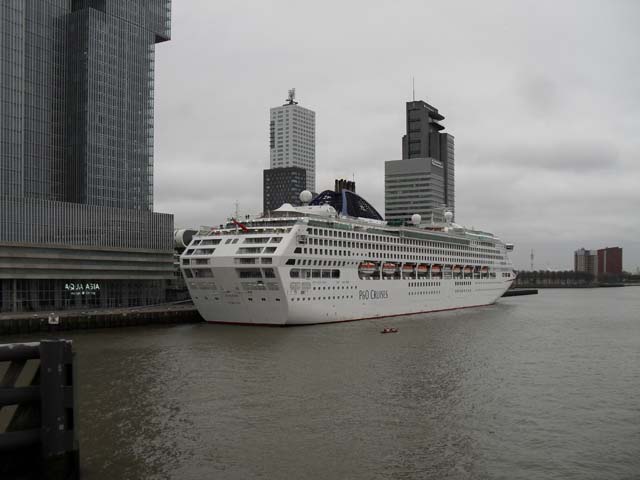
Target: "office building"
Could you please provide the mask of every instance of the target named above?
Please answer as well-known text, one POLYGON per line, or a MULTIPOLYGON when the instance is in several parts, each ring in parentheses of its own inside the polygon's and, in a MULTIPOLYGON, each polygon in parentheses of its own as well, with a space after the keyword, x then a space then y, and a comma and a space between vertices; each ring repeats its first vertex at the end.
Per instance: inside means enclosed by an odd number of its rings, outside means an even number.
POLYGON ((598 273, 597 251, 593 250, 587 250, 582 248, 574 252, 574 271, 579 272, 583 272, 588 273, 596 277, 598 273))
POLYGON ((299 197, 301 192, 306 189, 306 170, 300 167, 283 167, 277 168, 267 169, 263 171, 263 212, 273 211, 286 203, 296 206, 301 204, 299 197))
POLYGON ((405 160, 385 161, 385 219, 391 224, 397 225, 409 223, 413 214, 420 214, 424 221, 443 221, 443 205, 445 178, 443 165, 437 160, 430 158, 413 158, 405 160))
POLYGON ((270 169, 278 168, 295 167, 303 168, 306 173, 306 189, 312 192, 316 191, 315 123, 315 112, 299 105, 295 100, 295 89, 291 89, 287 100, 284 105, 270 109, 270 169))
POLYGON ((0 78, 0 289, 0 311, 14 311, 139 305, 163 301, 166 281, 172 276, 173 242, 173 216, 153 212, 153 147, 154 59, 155 45, 170 39, 171 0, 128 1, 124 0, 11 0, 0 3, 0 78))
POLYGON ((574 270, 577 272, 586 272, 591 274, 595 277, 603 277, 615 275, 621 275, 623 271, 622 254, 622 248, 618 247, 608 247, 596 250, 587 250, 583 248, 574 252, 574 270))
POLYGON ((423 101, 406 102, 406 133, 402 139, 402 160, 394 160, 385 162, 385 212, 386 220, 395 223, 408 222, 414 213, 420 214, 424 220, 433 218, 437 221, 442 221, 443 207, 455 214, 455 184, 454 137, 450 134, 441 132, 445 128, 440 122, 445 119, 436 108, 423 101))
POLYGON ((598 275, 621 275, 623 270, 622 255, 622 248, 618 247, 606 247, 597 251, 597 255, 598 275))

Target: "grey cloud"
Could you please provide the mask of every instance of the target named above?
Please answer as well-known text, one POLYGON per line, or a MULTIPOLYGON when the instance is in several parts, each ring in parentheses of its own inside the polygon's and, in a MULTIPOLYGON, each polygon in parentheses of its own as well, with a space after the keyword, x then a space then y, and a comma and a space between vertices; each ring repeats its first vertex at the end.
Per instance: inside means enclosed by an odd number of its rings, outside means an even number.
POLYGON ((490 148, 478 147, 483 156, 476 156, 476 161, 485 164, 499 164, 503 167, 510 168, 542 169, 560 171, 569 171, 576 172, 594 170, 616 170, 619 166, 619 154, 614 145, 606 142, 598 143, 586 138, 570 142, 539 139, 539 143, 534 145, 522 144, 490 148))
POLYGON ((527 75, 520 81, 519 88, 521 94, 525 102, 525 108, 535 112, 540 115, 549 115, 561 105, 561 95, 557 84, 549 77, 539 75, 529 76, 527 75))
POLYGON ((445 116, 445 126, 456 138, 456 216, 460 222, 491 230, 516 244, 515 263, 527 268, 532 247, 543 266, 569 268, 574 248, 623 245, 626 269, 640 265, 639 222, 640 143, 637 134, 640 123, 640 92, 638 88, 640 31, 636 25, 640 7, 636 2, 603 2, 586 0, 557 2, 491 0, 487 2, 442 2, 418 0, 393 3, 324 1, 226 2, 183 0, 173 2, 172 41, 156 45, 155 174, 156 210, 175 213, 176 225, 218 224, 234 211, 236 199, 243 213, 257 213, 262 207, 262 169, 269 167, 268 110, 282 102, 288 88, 297 87, 301 104, 317 111, 317 190, 330 187, 337 176, 348 177, 355 173, 358 191, 383 212, 384 194, 384 160, 401 158, 401 138, 404 128, 404 102, 411 98, 411 76, 416 78, 416 97, 434 104, 445 116))

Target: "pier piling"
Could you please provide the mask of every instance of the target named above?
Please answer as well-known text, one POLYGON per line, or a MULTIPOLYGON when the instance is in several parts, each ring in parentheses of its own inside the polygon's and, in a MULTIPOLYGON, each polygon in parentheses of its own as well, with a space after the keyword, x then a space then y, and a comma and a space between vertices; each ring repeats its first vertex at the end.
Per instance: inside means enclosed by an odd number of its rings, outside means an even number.
POLYGON ((79 452, 76 426, 77 420, 74 357, 71 340, 44 340, 36 343, 8 344, 0 345, 0 365, 4 366, 4 373, 0 381, 0 478, 77 479, 79 475, 79 452))

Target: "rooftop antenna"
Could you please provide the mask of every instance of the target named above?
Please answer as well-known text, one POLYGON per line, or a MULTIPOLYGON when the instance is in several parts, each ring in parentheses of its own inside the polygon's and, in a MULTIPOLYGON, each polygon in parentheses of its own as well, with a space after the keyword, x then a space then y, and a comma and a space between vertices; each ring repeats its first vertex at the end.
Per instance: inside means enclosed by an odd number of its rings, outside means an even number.
POLYGON ((295 88, 292 88, 288 90, 288 96, 286 102, 288 102, 284 105, 294 105, 298 103, 298 102, 295 101, 295 88))
POLYGON ((239 210, 239 204, 237 200, 235 202, 235 217, 233 217, 237 219, 239 214, 238 212, 239 210))
POLYGON ((412 77, 412 98, 414 102, 415 100, 415 77, 412 77))

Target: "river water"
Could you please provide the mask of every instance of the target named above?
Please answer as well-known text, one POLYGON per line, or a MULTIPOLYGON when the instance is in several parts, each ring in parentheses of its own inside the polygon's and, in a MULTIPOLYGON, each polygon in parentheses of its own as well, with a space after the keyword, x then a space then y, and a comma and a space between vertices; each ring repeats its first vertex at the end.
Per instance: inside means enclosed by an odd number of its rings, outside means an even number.
MULTIPOLYGON (((81 464, 84 479, 335 479, 640 479, 640 287, 600 289, 541 290, 539 295, 503 299, 494 306, 401 318, 304 327, 274 328, 210 325, 129 328, 64 334, 73 340, 78 359, 81 464), (380 335, 383 326, 397 327, 399 333, 380 335)), ((10 337, 2 340, 17 341, 27 337, 10 337)))

